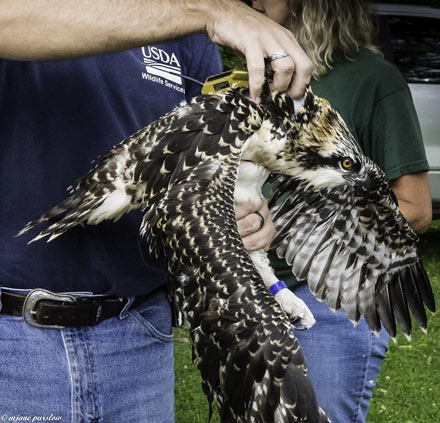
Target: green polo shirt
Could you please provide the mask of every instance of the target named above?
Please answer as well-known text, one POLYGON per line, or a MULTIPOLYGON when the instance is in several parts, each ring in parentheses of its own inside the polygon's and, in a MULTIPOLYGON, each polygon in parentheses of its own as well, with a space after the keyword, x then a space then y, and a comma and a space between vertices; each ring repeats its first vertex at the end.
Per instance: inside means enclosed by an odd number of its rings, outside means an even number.
MULTIPOLYGON (((403 175, 428 170, 429 166, 426 157, 419 123, 408 86, 398 69, 380 56, 362 48, 352 60, 345 59, 335 64, 330 72, 311 83, 312 89, 315 94, 328 100, 334 109, 338 111, 345 121, 348 127, 361 146, 364 152, 383 169, 390 180, 395 179, 403 175)), ((279 279, 284 280, 288 286, 293 287, 298 284, 286 262, 277 258, 275 252, 270 251, 271 263, 279 279)))

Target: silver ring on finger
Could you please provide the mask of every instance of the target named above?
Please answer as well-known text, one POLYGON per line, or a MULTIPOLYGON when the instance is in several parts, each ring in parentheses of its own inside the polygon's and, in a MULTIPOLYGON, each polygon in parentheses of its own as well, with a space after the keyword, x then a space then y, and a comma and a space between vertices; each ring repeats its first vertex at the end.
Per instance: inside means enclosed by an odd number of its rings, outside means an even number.
POLYGON ((276 52, 270 56, 270 60, 271 62, 278 59, 286 57, 290 57, 289 56, 288 52, 284 50, 281 50, 276 52))
POLYGON ((259 217, 260 221, 260 226, 258 230, 261 230, 263 227, 265 223, 265 220, 263 216, 262 216, 260 212, 256 211, 254 213, 259 217))

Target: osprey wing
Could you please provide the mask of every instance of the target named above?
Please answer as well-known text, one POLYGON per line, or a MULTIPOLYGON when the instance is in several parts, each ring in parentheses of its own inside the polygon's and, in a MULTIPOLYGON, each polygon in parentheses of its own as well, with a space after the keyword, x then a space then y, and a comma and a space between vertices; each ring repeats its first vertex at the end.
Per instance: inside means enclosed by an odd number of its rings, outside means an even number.
MULTIPOLYGON (((69 188, 71 195, 66 199, 38 218, 30 222, 20 231, 20 235, 42 223, 48 222, 49 226, 31 241, 47 237, 51 240, 77 225, 85 223, 90 224, 97 224, 104 220, 116 220, 130 210, 139 208, 144 210, 157 203, 166 193, 173 179, 177 178, 182 169, 192 165, 194 161, 202 161, 207 157, 226 152, 221 141, 214 143, 208 135, 221 133, 224 120, 230 117, 231 112, 237 107, 236 118, 243 109, 239 109, 237 104, 244 97, 235 91, 234 94, 222 95, 199 96, 190 103, 177 108, 134 134, 98 158, 98 162, 88 173, 69 188)), ((225 149, 229 152, 230 146, 225 149)))
POLYGON ((410 309, 422 329, 427 329, 427 320, 424 305, 434 313, 435 307, 432 290, 417 249, 418 238, 400 212, 395 197, 383 172, 371 160, 363 156, 364 167, 371 181, 371 188, 367 194, 359 192, 352 185, 344 184, 335 187, 317 189, 298 177, 277 176, 272 179, 273 195, 270 203, 276 230, 276 234, 272 245, 279 257, 284 257, 298 280, 307 280, 310 289, 317 299, 325 301, 333 311, 343 309, 349 319, 356 324, 363 315, 372 330, 379 332, 382 323, 392 337, 396 337, 396 319, 407 338, 411 333, 410 309))

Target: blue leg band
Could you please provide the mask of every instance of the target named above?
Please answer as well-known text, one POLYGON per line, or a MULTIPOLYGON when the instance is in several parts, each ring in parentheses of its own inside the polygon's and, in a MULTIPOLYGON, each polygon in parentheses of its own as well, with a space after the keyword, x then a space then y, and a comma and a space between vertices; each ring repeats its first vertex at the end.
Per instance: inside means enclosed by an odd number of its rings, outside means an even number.
POLYGON ((272 295, 274 296, 281 290, 287 288, 287 287, 283 280, 282 282, 281 280, 277 282, 276 282, 269 287, 271 288, 269 288, 272 295))

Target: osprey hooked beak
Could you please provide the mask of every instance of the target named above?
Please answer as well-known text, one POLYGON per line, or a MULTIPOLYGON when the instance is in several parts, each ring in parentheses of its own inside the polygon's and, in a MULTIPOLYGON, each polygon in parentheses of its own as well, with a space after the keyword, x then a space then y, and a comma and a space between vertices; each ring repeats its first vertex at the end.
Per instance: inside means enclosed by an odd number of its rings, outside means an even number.
POLYGON ((373 186, 372 180, 371 179, 369 175, 366 172, 362 174, 360 178, 356 179, 355 184, 355 193, 358 195, 364 196, 368 196, 373 186))

